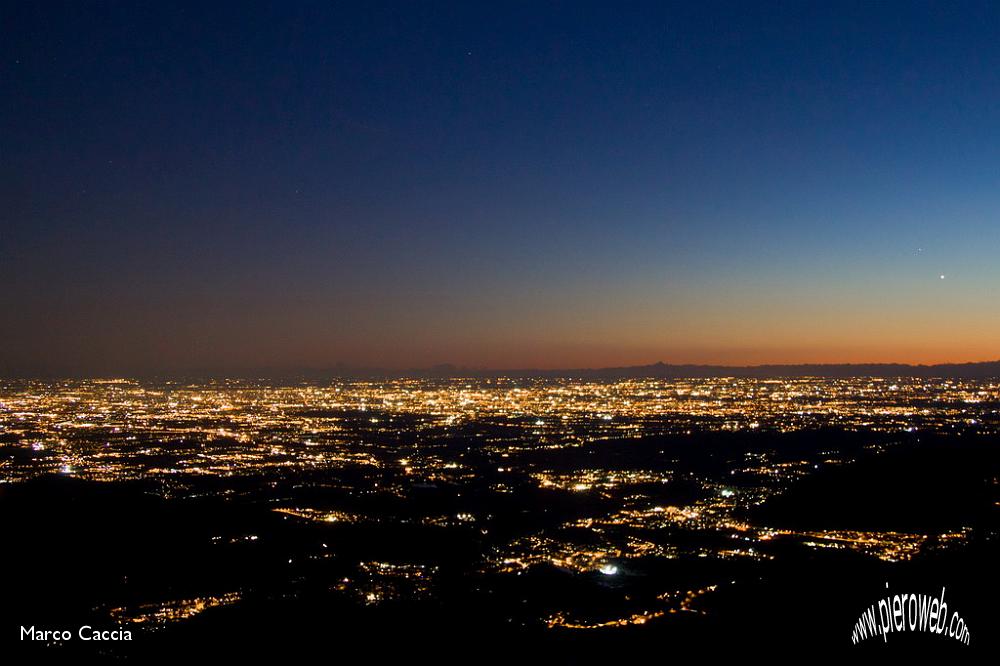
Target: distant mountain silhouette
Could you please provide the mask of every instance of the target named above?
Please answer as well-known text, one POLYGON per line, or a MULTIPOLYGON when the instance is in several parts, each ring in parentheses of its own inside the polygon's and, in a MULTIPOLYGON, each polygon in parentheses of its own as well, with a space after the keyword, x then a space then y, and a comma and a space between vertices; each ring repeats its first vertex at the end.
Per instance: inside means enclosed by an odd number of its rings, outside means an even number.
MULTIPOLYGON (((672 379, 737 377, 744 378, 819 377, 831 378, 868 377, 890 378, 903 377, 973 379, 1000 378, 1000 361, 919 365, 892 363, 841 364, 773 364, 750 366, 734 366, 695 364, 668 364, 661 362, 648 365, 600 368, 554 369, 532 369, 498 370, 467 368, 446 364, 428 368, 405 371, 365 368, 351 368, 341 365, 332 374, 348 377, 381 377, 402 376, 424 378, 485 378, 502 377, 525 378, 531 377, 601 379, 654 378, 672 379)), ((309 373, 319 375, 323 372, 309 373)))

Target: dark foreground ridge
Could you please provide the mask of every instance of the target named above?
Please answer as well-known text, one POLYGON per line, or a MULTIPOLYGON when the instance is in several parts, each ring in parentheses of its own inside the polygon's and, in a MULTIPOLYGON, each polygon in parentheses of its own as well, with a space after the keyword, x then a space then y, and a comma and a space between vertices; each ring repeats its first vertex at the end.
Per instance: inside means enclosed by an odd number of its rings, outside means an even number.
MULTIPOLYGON (((477 568, 494 544, 495 534, 560 533, 559 523, 588 513, 593 500, 537 491, 499 498, 486 495, 488 474, 461 496, 449 496, 447 487, 429 488, 393 509, 420 514, 454 502, 453 511, 475 507, 496 517, 487 532, 460 526, 428 528, 413 521, 389 521, 384 507, 378 520, 351 524, 300 522, 274 512, 269 484, 251 484, 229 498, 200 496, 165 501, 143 482, 101 483, 51 476, 0 488, 0 509, 7 543, 5 569, 4 646, 36 656, 42 654, 150 657, 291 655, 347 650, 385 657, 429 653, 441 660, 465 661, 482 651, 552 650, 565 659, 593 656, 592 650, 668 650, 679 645, 706 650, 849 648, 851 625, 866 606, 893 592, 947 593, 947 600, 973 627, 972 651, 996 648, 990 622, 995 618, 997 544, 994 497, 999 451, 995 438, 959 436, 907 437, 882 454, 862 446, 868 442, 890 443, 891 437, 829 431, 783 435, 666 437, 594 442, 586 456, 618 469, 643 468, 686 449, 686 467, 708 473, 728 459, 768 449, 793 459, 839 448, 858 457, 854 464, 833 466, 792 486, 788 493, 737 517, 750 523, 774 526, 776 537, 757 544, 759 558, 724 556, 742 545, 719 533, 710 558, 691 555, 621 561, 614 577, 540 564, 518 575, 500 576, 477 568), (74 641, 53 647, 16 641, 17 625, 107 627, 117 608, 139 608, 158 598, 225 598, 239 594, 239 603, 220 603, 181 622, 157 625, 157 618, 126 624, 136 636, 131 643, 97 645, 74 641), (931 540, 918 558, 893 562, 842 549, 809 547, 808 529, 885 530, 901 533, 913 530, 965 530, 970 538, 955 547, 931 540), (664 591, 710 589, 714 592, 700 597, 694 592, 673 612, 640 625, 587 630, 551 629, 524 621, 563 608, 581 612, 622 607, 664 591), (339 592, 358 575, 358 561, 429 562, 437 580, 432 593, 423 591, 420 580, 395 589, 386 603, 370 604, 339 592), (471 639, 479 646, 474 653, 462 651, 471 639)), ((300 502, 335 501, 336 487, 296 485, 282 487, 279 494, 300 502)), ((889 648, 956 649, 945 637, 919 634, 889 639, 889 648)), ((552 469, 577 466, 580 453, 537 451, 552 469)), ((663 529, 663 543, 683 544, 697 537, 683 530, 663 529)), ((679 483, 660 488, 664 503, 687 491, 679 483)), ((879 636, 865 641, 865 648, 885 649, 886 643, 879 636)))

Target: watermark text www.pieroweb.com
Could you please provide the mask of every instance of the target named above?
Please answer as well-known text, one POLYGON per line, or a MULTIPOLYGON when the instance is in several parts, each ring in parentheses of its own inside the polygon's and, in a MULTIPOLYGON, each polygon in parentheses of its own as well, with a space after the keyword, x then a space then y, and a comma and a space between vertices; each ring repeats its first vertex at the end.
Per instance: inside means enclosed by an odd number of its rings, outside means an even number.
POLYGON ((943 586, 939 594, 906 593, 888 595, 865 609, 855 623, 851 635, 852 643, 857 644, 869 638, 881 637, 887 643, 892 635, 908 632, 921 632, 946 636, 966 645, 970 644, 971 632, 965 620, 957 610, 950 608, 946 598, 946 590, 943 586))

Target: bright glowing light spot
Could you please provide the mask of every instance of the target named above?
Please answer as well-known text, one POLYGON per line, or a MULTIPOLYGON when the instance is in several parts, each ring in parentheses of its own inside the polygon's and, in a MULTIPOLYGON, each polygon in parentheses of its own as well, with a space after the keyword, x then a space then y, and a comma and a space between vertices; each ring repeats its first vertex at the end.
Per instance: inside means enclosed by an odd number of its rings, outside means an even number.
POLYGON ((618 567, 612 564, 605 564, 599 568, 600 573, 606 575, 614 575, 618 573, 618 567))
POLYGON ((65 474, 70 474, 74 471, 71 465, 65 464, 60 469, 60 473, 65 474))
POLYGON ((582 483, 578 483, 573 486, 573 491, 585 491, 591 488, 590 484, 582 483))
POLYGON ((720 494, 724 497, 731 497, 735 495, 735 491, 728 489, 723 489, 720 494))
POLYGON ((943 281, 946 277, 946 275, 942 274, 940 276, 941 281, 942 279, 943 281))

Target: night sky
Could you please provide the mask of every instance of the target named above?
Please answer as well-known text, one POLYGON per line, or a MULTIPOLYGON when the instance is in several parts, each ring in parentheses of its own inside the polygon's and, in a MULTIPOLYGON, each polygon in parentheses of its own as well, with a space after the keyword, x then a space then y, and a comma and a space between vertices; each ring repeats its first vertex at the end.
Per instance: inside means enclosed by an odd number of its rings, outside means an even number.
POLYGON ((663 361, 737 364, 773 362, 968 361, 1000 358, 1000 6, 995 3, 685 3, 615 4, 399 3, 221 3, 3 2, 0 19, 0 373, 125 373, 330 367, 337 363, 405 369, 443 363, 492 368, 598 367, 663 361))

